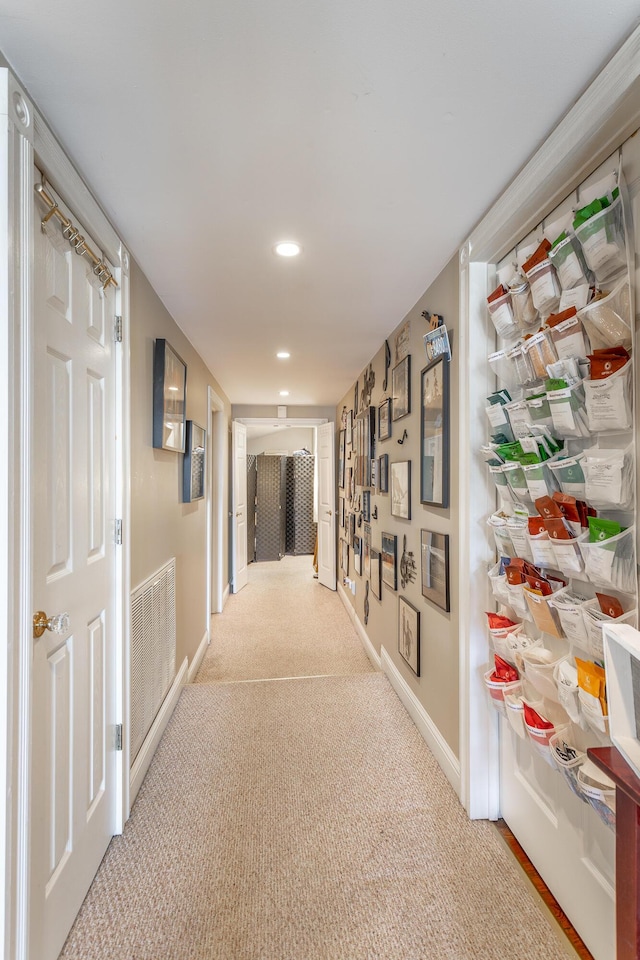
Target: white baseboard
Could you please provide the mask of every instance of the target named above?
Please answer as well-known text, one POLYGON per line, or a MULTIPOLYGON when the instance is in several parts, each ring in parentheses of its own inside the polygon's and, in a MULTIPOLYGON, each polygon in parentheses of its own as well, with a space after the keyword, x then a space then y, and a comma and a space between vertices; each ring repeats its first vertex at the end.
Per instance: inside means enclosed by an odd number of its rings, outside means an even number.
POLYGON ((194 680, 205 654, 210 641, 209 632, 206 630, 197 650, 189 666, 187 682, 192 684, 194 680))
POLYGON ((182 687, 186 681, 188 669, 188 658, 185 657, 169 691, 162 704, 130 771, 130 806, 132 806, 145 776, 162 735, 179 699, 182 687))
POLYGON ((364 626, 359 619, 352 605, 349 600, 341 583, 337 581, 337 591, 358 634, 364 647, 365 651, 371 662, 378 670, 382 668, 380 658, 369 637, 364 626))
POLYGON ((222 607, 224 610, 224 607, 230 595, 230 586, 228 583, 223 590, 222 601, 222 607))
POLYGON ((461 777, 460 762, 442 736, 437 727, 394 664, 386 650, 382 646, 381 653, 381 666, 402 703, 414 722, 459 798, 461 794, 461 777))

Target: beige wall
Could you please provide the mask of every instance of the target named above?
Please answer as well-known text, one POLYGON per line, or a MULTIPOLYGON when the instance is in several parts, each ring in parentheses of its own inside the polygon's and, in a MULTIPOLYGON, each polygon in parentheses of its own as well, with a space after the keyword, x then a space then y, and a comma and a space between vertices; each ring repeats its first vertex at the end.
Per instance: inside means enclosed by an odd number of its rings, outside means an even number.
POLYGON ((304 448, 308 449, 310 453, 314 453, 314 428, 298 428, 292 427, 287 429, 275 431, 259 437, 248 439, 247 444, 247 454, 257 454, 274 451, 285 451, 289 456, 295 451, 304 448))
MULTIPOLYGON (((287 419, 321 419, 332 420, 335 415, 335 410, 332 406, 294 405, 286 405, 287 419)), ((278 419, 277 413, 278 405, 232 404, 232 418, 273 418, 276 423, 278 419)))
MULTIPOLYGON (((227 423, 230 418, 230 403, 205 364, 165 308, 137 264, 133 263, 131 271, 131 524, 131 581, 133 589, 174 556, 176 562, 177 666, 188 656, 190 663, 207 629, 206 592, 206 499, 188 504, 182 503, 182 455, 152 448, 152 397, 154 340, 159 337, 166 339, 187 364, 187 392, 186 417, 207 428, 207 389, 209 385, 225 403, 227 423)), ((227 527, 225 523, 223 553, 224 559, 223 583, 229 583, 227 527)), ((223 492, 226 517, 229 498, 226 482, 223 492)))
MULTIPOLYGON (((456 577, 458 541, 457 506, 457 488, 458 462, 456 441, 458 420, 458 365, 456 359, 456 330, 458 323, 458 260, 455 256, 403 321, 411 321, 411 415, 393 423, 390 439, 376 442, 376 457, 386 453, 390 463, 407 459, 411 461, 411 521, 391 517, 390 495, 372 492, 371 508, 378 507, 378 519, 371 521, 371 546, 380 550, 382 531, 398 536, 398 565, 402 554, 403 538, 407 536, 407 551, 413 552, 417 568, 416 580, 402 590, 399 576, 397 593, 383 583, 381 602, 369 592, 370 611, 366 631, 376 651, 380 652, 382 645, 431 718, 455 755, 459 757, 458 607, 459 593, 456 577), (420 313, 424 310, 443 315, 451 337, 453 357, 450 368, 450 493, 448 510, 428 507, 420 504, 420 372, 427 364, 422 339, 428 325, 420 313), (449 551, 451 613, 445 612, 421 596, 420 529, 449 534, 449 551), (421 676, 417 678, 397 651, 398 594, 403 594, 421 613, 421 676), (397 442, 406 427, 408 437, 401 446, 397 442)), ((371 361, 376 375, 371 403, 376 407, 391 390, 391 368, 387 393, 383 393, 384 369, 384 343, 371 361)), ((349 576, 356 580, 356 595, 346 592, 359 618, 364 625, 365 577, 356 575, 350 548, 349 576)), ((336 422, 339 429, 343 405, 350 411, 353 406, 354 388, 353 384, 336 408, 336 422)), ((394 336, 400 325, 388 335, 393 367, 394 336)), ((346 466, 353 466, 355 453, 351 454, 346 466)))

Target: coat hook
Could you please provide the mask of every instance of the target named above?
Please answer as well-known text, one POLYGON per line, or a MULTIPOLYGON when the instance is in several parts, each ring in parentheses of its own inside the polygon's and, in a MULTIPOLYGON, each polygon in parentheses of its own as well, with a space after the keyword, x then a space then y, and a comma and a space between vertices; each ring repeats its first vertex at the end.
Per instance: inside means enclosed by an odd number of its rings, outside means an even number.
POLYGON ((378 518, 378 515, 377 504, 376 504, 371 514, 371 518, 375 520, 379 519, 378 518))
POLYGON ((398 444, 402 445, 407 438, 408 438, 408 434, 406 428, 405 428, 403 432, 403 433, 402 437, 397 440, 398 444))

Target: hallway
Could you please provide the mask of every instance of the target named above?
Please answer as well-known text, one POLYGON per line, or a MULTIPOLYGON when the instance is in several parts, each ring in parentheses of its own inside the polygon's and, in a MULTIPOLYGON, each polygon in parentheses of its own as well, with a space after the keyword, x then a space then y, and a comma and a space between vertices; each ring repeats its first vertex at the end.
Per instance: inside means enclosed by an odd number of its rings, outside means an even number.
POLYGON ((509 955, 524 960, 561 960, 573 954, 548 919, 517 864, 488 821, 469 822, 449 784, 383 674, 371 669, 339 598, 313 580, 309 557, 287 558, 279 563, 252 565, 248 585, 214 621, 214 639, 195 683, 186 687, 143 784, 123 836, 114 838, 61 955, 61 960, 437 960, 493 960, 509 955))

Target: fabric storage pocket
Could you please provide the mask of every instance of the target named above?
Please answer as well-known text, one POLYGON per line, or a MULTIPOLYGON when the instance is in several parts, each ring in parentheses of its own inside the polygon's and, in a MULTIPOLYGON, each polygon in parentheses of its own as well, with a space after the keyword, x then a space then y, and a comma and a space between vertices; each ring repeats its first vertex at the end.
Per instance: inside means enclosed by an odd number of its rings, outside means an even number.
POLYGON ((533 558, 529 544, 527 525, 527 521, 516 517, 507 519, 507 526, 512 543, 516 552, 516 556, 532 562, 533 558))
POLYGON ((503 465, 502 469, 508 484, 516 501, 530 501, 531 499, 527 485, 526 478, 522 466, 516 462, 508 462, 503 465))
POLYGON ((553 473, 563 493, 571 495, 579 499, 585 499, 585 476, 581 465, 582 455, 577 456, 548 461, 547 465, 549 470, 553 473))
POLYGON ((550 605, 556 610, 563 633, 568 640, 583 646, 587 643, 587 634, 582 609, 586 599, 573 594, 569 588, 563 588, 552 595, 549 599, 550 605))
POLYGON ((510 537, 506 522, 506 518, 493 514, 487 519, 487 524, 493 532, 497 552, 499 556, 503 556, 512 557, 516 556, 513 544, 510 537))
POLYGON ((590 436, 587 420, 582 382, 573 385, 555 390, 547 391, 547 397, 553 422, 554 433, 558 436, 565 438, 582 438, 590 436))
POLYGON ((563 634, 557 613, 556 611, 549 603, 553 595, 543 596, 534 592, 525 585, 523 591, 528 608, 530 617, 538 628, 544 633, 560 638, 563 634))
POLYGON ((558 357, 550 335, 547 331, 541 331, 525 339, 522 349, 527 354, 534 376, 540 379, 547 378, 547 366, 557 361, 558 357))
POLYGON ((523 698, 524 710, 524 726, 530 742, 536 751, 550 766, 555 766, 550 751, 550 740, 560 729, 568 725, 570 719, 559 704, 544 699, 541 705, 523 698), (542 725, 537 725, 539 720, 542 725))
POLYGON ((619 509, 627 509, 633 504, 634 490, 633 459, 632 448, 618 449, 607 449, 595 447, 583 451, 582 467, 585 477, 585 498, 593 507, 604 510, 619 509))
POLYGON ((513 363, 509 358, 506 350, 502 350, 492 353, 488 358, 489 365, 499 381, 508 387, 512 387, 518 383, 513 363))
POLYGON ((593 301, 579 311, 578 315, 582 322, 588 335, 592 350, 623 345, 630 352, 632 344, 631 319, 631 302, 629 280, 625 277, 616 284, 608 295, 593 301))
MULTIPOLYGON (((598 599, 595 598, 584 603, 581 608, 584 622, 587 643, 586 648, 593 658, 602 662, 604 658, 604 654, 602 630, 604 625, 615 625, 627 623, 636 626, 636 609, 627 610, 621 617, 612 618, 602 613, 598 599)), ((622 601, 623 609, 626 602, 622 601)))
POLYGON ((519 617, 527 620, 531 620, 531 615, 525 597, 523 584, 511 584, 507 583, 507 587, 509 596, 508 605, 514 612, 519 617))
POLYGON ((573 539, 555 539, 551 538, 551 542, 556 562, 555 565, 557 569, 571 576, 576 576, 582 572, 584 568, 584 564, 581 552, 581 547, 589 535, 587 531, 578 537, 573 539))
POLYGON ((585 571, 589 579, 595 586, 609 588, 626 593, 636 593, 635 531, 635 526, 630 526, 619 534, 604 540, 590 542, 581 538, 579 546, 583 556, 585 571))
POLYGON ((529 281, 525 279, 523 282, 514 284, 510 286, 511 301, 515 321, 519 328, 525 332, 538 322, 538 311, 533 302, 529 281))
POLYGON ((489 465, 489 469, 490 475, 496 487, 500 499, 505 502, 513 502, 514 498, 506 476, 503 471, 502 465, 489 465))
POLYGON ((579 692, 577 670, 574 664, 568 657, 556 663, 553 674, 557 689, 559 702, 570 718, 576 724, 580 723, 580 712, 578 692, 579 692))
POLYGON ((578 768, 577 777, 578 787, 587 801, 594 809, 606 825, 613 829, 616 821, 615 806, 615 783, 597 767, 588 757, 578 768))
POLYGON ((525 400, 528 410, 531 424, 537 427, 541 426, 551 428, 553 423, 548 401, 546 396, 532 397, 525 400))
POLYGON ((534 565, 544 567, 553 567, 555 564, 555 558, 551 541, 546 531, 537 535, 529 534, 529 541, 534 565))
POLYGON ((504 699, 504 704, 506 716, 509 724, 519 738, 526 739, 527 735, 524 724, 524 706, 522 698, 518 693, 513 694, 507 693, 504 699))
POLYGON ((525 678, 546 699, 559 703, 560 699, 554 673, 558 664, 566 660, 568 656, 557 657, 549 650, 543 647, 537 647, 530 650, 525 650, 522 654, 522 660, 525 678))
POLYGON ((581 245, 587 266, 592 270, 599 282, 606 279, 626 266, 626 253, 622 209, 622 198, 619 196, 607 207, 587 220, 575 229, 575 233, 581 245))
POLYGON ((492 594, 498 603, 508 603, 508 598, 507 583, 505 574, 500 572, 501 564, 499 560, 489 571, 488 574, 491 586, 492 594))
POLYGON ((534 305, 541 315, 545 317, 554 312, 558 307, 561 290, 555 269, 550 259, 545 259, 530 269, 527 273, 527 278, 529 282, 534 305))
POLYGON ((523 349, 522 344, 518 344, 508 351, 507 356, 512 364, 513 370, 513 375, 516 382, 521 385, 532 382, 535 378, 527 354, 523 349))
POLYGON ((549 496, 558 489, 558 485, 555 481, 554 475, 550 472, 548 463, 542 463, 527 464, 522 467, 530 498, 534 501, 539 498, 545 496, 549 496))
POLYGON ((563 776, 569 788, 582 801, 588 804, 588 799, 583 793, 578 782, 578 770, 587 759, 586 752, 578 749, 571 741, 571 726, 558 728, 556 733, 549 739, 549 745, 552 758, 556 766, 563 776))
MULTIPOLYGON (((585 331, 582 322, 573 308, 573 315, 550 326, 554 318, 549 318, 550 330, 550 335, 559 359, 581 358, 586 357, 589 351, 587 345, 585 331)), ((564 315, 559 313, 558 318, 564 315)))
POLYGON ((502 646, 504 650, 504 659, 513 664, 521 671, 523 670, 522 655, 525 650, 529 650, 543 645, 541 639, 537 639, 529 636, 526 632, 523 624, 507 633, 502 642, 502 646))
POLYGON ((570 234, 554 246, 549 252, 548 256, 556 270, 560 284, 563 290, 571 289, 576 286, 589 281, 589 270, 585 261, 581 246, 575 235, 570 234))
POLYGON ((522 685, 520 680, 506 682, 494 680, 494 670, 490 669, 483 674, 484 683, 489 697, 490 704, 502 715, 506 717, 506 711, 504 699, 506 695, 516 696, 520 694, 522 690, 522 685))
POLYGON ((591 432, 596 433, 604 431, 620 431, 629 429, 633 422, 631 392, 632 363, 628 361, 621 369, 604 379, 583 381, 588 426, 591 432))
POLYGON ((511 296, 508 292, 492 300, 488 301, 488 309, 490 317, 498 336, 504 339, 515 339, 519 334, 519 330, 514 318, 511 301, 511 296))

